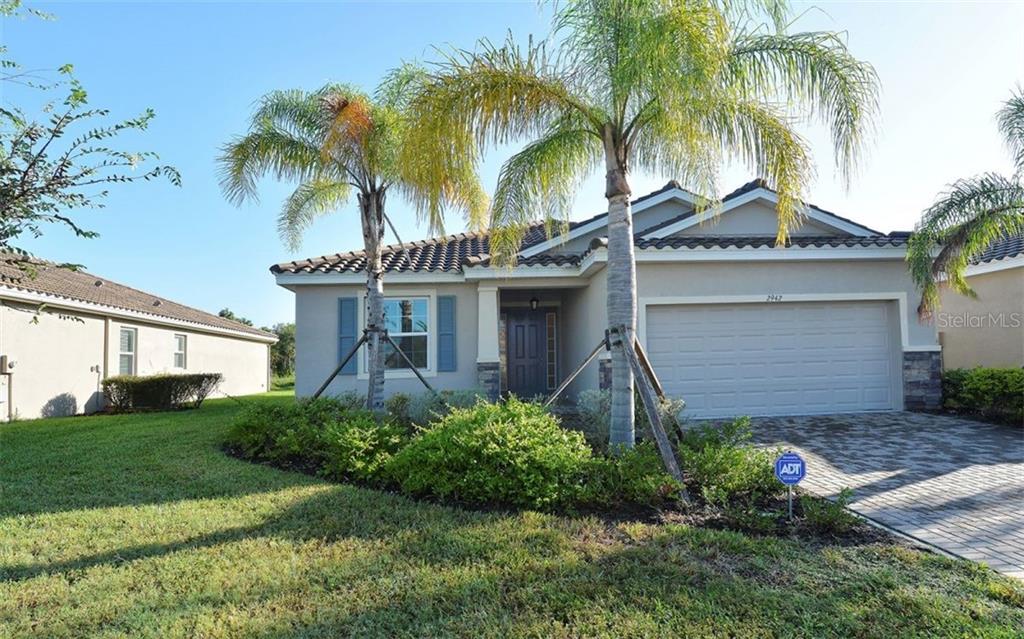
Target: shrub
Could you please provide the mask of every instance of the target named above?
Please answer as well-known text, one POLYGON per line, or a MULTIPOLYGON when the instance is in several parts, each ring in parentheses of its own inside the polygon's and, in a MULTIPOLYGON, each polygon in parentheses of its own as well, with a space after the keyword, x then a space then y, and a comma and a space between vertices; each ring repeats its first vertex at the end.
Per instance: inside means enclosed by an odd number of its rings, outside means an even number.
POLYGON ((370 411, 361 410, 348 415, 345 420, 328 424, 319 433, 320 474, 334 480, 348 479, 366 482, 373 482, 382 479, 384 470, 392 458, 408 440, 407 431, 400 426, 386 422, 379 422, 370 411))
POLYGON ((414 437, 391 461, 389 473, 405 492, 436 496, 480 504, 500 504, 545 508, 570 502, 578 492, 580 479, 592 455, 581 434, 562 429, 557 419, 537 405, 511 398, 501 403, 479 402, 471 408, 456 408, 441 420, 414 437))
POLYGON ((413 424, 409 416, 409 405, 412 399, 410 395, 403 393, 396 393, 385 399, 385 410, 393 421, 408 428, 413 424))
POLYGON ((809 495, 802 495, 800 502, 806 523, 817 531, 835 534, 844 534, 848 532, 858 524, 859 520, 847 510, 853 494, 852 490, 848 488, 843 488, 836 497, 834 501, 809 495))
POLYGON ((679 453, 686 473, 703 499, 710 504, 722 506, 738 502, 752 504, 775 495, 780 491, 780 485, 774 476, 774 461, 779 451, 761 450, 750 443, 751 433, 749 416, 721 424, 707 423, 689 428, 679 441, 679 453))
POLYGON ((1024 369, 979 368, 970 369, 954 369, 945 372, 943 376, 943 395, 945 408, 953 411, 977 414, 984 417, 1019 425, 1024 424, 1024 369))
POLYGON ((468 408, 485 399, 487 394, 480 390, 445 390, 438 393, 426 391, 410 397, 406 411, 408 423, 423 427, 432 422, 443 419, 452 409, 468 408))
MULTIPOLYGON (((578 428, 597 451, 607 448, 611 411, 611 396, 608 390, 591 390, 581 391, 577 397, 576 407, 581 419, 578 428)), ((675 440, 683 427, 684 420, 681 415, 686 403, 680 399, 665 398, 659 402, 659 416, 670 439, 675 440)), ((653 439, 650 423, 642 402, 638 395, 634 401, 637 437, 640 441, 653 439)))
POLYGON ((184 408, 198 408, 222 380, 222 375, 215 373, 196 373, 194 374, 163 374, 148 376, 118 376, 110 377, 102 381, 103 392, 111 408, 118 413, 139 410, 168 410, 184 408))
POLYGON ((380 419, 368 410, 352 406, 351 398, 341 397, 299 401, 289 406, 250 405, 242 410, 230 429, 226 443, 245 457, 305 468, 333 479, 349 479, 367 482, 376 481, 392 456, 408 438, 408 432, 399 425, 380 419))
POLYGON ((652 442, 641 442, 632 450, 623 451, 616 456, 596 456, 587 465, 577 501, 583 505, 603 507, 627 505, 656 506, 678 496, 681 487, 665 470, 660 456, 652 442))

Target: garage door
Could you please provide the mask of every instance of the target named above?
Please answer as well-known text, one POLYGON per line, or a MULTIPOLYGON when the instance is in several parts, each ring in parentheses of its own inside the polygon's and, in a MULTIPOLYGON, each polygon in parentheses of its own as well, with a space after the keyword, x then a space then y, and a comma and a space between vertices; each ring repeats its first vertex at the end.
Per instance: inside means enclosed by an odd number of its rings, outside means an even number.
POLYGON ((695 417, 718 417, 736 415, 792 415, 896 409, 897 399, 895 390, 897 342, 894 334, 895 318, 888 302, 839 302, 835 303, 796 303, 648 306, 646 333, 648 349, 653 366, 669 395, 687 400, 687 412, 695 417))

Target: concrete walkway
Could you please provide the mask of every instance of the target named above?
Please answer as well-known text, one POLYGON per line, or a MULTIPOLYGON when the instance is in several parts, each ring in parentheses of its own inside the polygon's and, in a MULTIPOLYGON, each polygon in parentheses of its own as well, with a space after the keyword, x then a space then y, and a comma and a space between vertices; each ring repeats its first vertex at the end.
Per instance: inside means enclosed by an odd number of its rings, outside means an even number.
POLYGON ((801 487, 825 496, 834 497, 844 486, 854 490, 852 510, 958 556, 988 564, 993 569, 1024 580, 1024 430, 951 417, 905 412, 877 413, 753 419, 754 436, 758 442, 797 450, 805 459, 809 469, 801 487))

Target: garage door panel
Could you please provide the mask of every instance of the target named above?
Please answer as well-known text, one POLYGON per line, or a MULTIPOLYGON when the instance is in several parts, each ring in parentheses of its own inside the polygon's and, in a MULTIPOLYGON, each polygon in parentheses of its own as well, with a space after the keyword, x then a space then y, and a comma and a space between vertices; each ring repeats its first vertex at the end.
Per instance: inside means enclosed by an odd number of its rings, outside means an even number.
POLYGON ((715 305, 650 306, 647 317, 647 341, 653 365, 668 393, 687 400, 687 411, 695 417, 746 414, 758 415, 894 409, 896 398, 893 383, 897 371, 891 324, 894 320, 886 302, 840 302, 715 305))

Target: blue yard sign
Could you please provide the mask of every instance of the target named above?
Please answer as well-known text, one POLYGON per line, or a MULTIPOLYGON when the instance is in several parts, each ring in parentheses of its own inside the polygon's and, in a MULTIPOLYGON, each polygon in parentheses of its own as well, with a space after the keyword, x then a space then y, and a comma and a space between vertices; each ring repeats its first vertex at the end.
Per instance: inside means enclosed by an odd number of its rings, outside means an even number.
POLYGON ((797 454, 793 452, 786 452, 777 459, 775 463, 775 474, 779 481, 789 486, 798 484, 806 475, 806 465, 803 459, 797 454))
POLYGON ((792 487, 800 482, 806 476, 806 465, 803 459, 797 454, 793 452, 786 452, 779 457, 775 463, 775 474, 778 480, 787 486, 787 496, 789 520, 793 521, 792 487))

